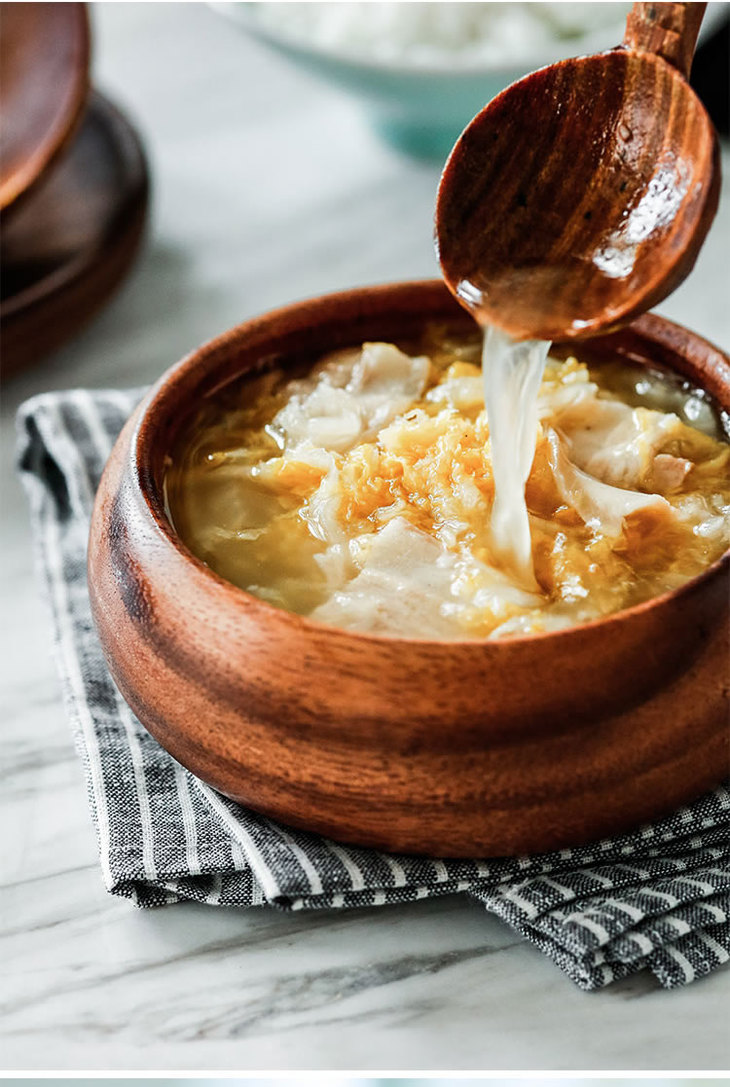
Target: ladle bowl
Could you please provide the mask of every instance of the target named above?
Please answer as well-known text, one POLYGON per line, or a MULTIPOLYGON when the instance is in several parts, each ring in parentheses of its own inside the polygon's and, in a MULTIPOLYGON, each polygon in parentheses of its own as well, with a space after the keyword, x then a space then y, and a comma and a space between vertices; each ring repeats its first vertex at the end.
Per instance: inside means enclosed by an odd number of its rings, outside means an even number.
POLYGON ((673 291, 691 270, 717 208, 720 178, 718 146, 712 123, 687 79, 704 4, 636 4, 629 17, 623 45, 610 52, 561 62, 534 72, 503 91, 479 113, 460 137, 446 165, 439 189, 436 218, 437 244, 444 277, 452 293, 484 323, 496 325, 517 339, 571 340, 612 330, 652 307, 673 291))

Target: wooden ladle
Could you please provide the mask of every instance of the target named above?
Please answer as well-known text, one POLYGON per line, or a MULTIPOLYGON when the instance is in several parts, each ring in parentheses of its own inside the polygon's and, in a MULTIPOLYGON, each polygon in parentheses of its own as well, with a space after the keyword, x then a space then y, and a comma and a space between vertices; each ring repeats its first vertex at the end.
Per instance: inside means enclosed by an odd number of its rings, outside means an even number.
POLYGON ((690 272, 717 208, 720 178, 719 151, 711 120, 687 81, 705 3, 636 3, 630 12, 623 44, 606 53, 567 60, 536 71, 505 89, 476 116, 456 143, 443 172, 437 199, 436 239, 444 277, 452 293, 483 323, 494 324, 518 339, 569 340, 600 333, 622 325, 668 296, 690 272))

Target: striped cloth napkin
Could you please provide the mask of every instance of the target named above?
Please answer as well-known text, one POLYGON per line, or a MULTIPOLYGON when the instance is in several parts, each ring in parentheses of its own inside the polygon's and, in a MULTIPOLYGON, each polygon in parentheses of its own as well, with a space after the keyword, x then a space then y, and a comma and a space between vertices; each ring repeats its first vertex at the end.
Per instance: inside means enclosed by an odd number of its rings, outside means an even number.
POLYGON ((36 396, 19 410, 19 467, 30 502, 39 565, 51 605, 57 654, 67 707, 85 766, 105 883, 110 892, 128 897, 142 907, 165 905, 185 899, 216 905, 248 907, 267 903, 291 909, 384 905, 455 892, 471 894, 545 953, 582 989, 593 990, 647 967, 667 989, 686 984, 708 973, 730 959, 730 789, 723 787, 657 823, 617 838, 548 854, 491 860, 441 860, 386 854, 345 845, 287 828, 227 800, 177 764, 141 726, 121 697, 107 671, 91 619, 85 573, 86 545, 92 499, 112 443, 143 391, 74 391, 36 396))

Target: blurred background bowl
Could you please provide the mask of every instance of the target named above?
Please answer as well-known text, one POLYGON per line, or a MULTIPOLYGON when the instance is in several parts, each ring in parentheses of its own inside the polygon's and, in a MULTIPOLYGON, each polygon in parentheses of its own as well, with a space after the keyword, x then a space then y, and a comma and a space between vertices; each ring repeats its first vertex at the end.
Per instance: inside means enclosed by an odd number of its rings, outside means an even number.
MULTIPOLYGON (((466 124, 496 94, 529 71, 564 58, 610 49, 622 40, 628 3, 497 4, 425 3, 274 4, 233 2, 211 4, 254 37, 304 67, 361 99, 377 132, 389 143, 417 157, 444 159, 466 124), (479 30, 479 39, 468 41, 466 26, 479 30)), ((722 20, 726 4, 710 4, 703 24, 704 37, 722 20)))
POLYGON ((36 184, 70 142, 81 119, 89 90, 89 29, 86 5, 79 3, 3 3, 0 7, 0 100, 2 104, 2 121, 0 125, 0 208, 7 208, 36 184))

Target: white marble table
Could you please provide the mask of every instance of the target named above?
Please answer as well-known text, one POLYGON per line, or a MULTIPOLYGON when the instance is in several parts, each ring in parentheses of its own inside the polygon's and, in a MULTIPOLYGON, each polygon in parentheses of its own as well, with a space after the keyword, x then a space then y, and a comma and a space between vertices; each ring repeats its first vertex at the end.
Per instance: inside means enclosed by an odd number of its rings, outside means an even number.
MULTIPOLYGON (((147 140, 156 184, 149 244, 130 280, 92 327, 52 359, 7 386, 2 405, 2 734, 2 1005, 0 1067, 7 1069, 722 1069, 728 1065, 727 1006, 730 970, 721 971, 681 992, 663 993, 645 974, 594 995, 581 994, 553 965, 478 906, 457 898, 377 910, 286 915, 268 909, 242 912, 186 905, 144 913, 103 891, 80 763, 73 750, 52 661, 49 624, 34 581, 26 505, 12 474, 12 418, 18 402, 37 391, 64 386, 146 383, 189 348, 247 316, 289 300, 348 285, 436 274, 430 235, 437 167, 407 160, 377 144, 353 104, 244 39, 211 11, 199 4, 94 5, 96 82, 131 110, 147 140)), ((727 347, 730 342, 728 271, 730 201, 727 186, 721 215, 691 279, 661 309, 727 347)))

